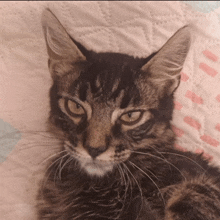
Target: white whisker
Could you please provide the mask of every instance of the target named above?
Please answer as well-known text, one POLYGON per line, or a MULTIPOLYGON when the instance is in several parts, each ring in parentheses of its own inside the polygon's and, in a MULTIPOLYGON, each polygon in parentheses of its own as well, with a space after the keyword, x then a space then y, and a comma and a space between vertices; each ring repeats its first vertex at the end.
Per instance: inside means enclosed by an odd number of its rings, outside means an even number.
POLYGON ((67 154, 63 155, 60 159, 61 159, 59 165, 58 165, 54 174, 54 183, 56 183, 56 176, 60 175, 59 174, 59 170, 60 172, 62 162, 65 157, 69 156, 68 152, 67 154))
POLYGON ((153 179, 145 172, 139 167, 135 164, 133 162, 129 161, 130 165, 131 164, 138 169, 151 180, 158 190, 162 198, 164 206, 165 206, 165 202, 162 194, 159 188, 153 179))
POLYGON ((126 181, 125 174, 120 164, 117 165, 121 176, 123 179, 125 187, 124 199, 123 204, 123 208, 125 206, 125 202, 127 197, 127 193, 129 186, 129 182, 126 181))
POLYGON ((165 159, 159 157, 149 153, 136 151, 131 151, 131 152, 140 154, 147 155, 151 157, 157 158, 157 159, 165 161, 168 165, 169 164, 177 170, 179 171, 179 172, 186 181, 186 178, 182 173, 179 168, 178 168, 174 165, 165 159))
POLYGON ((162 154, 166 154, 175 155, 181 157, 183 157, 193 162, 194 163, 204 171, 206 172, 206 171, 202 166, 192 159, 184 155, 178 154, 179 153, 165 152, 161 152, 162 154))
MULTIPOLYGON (((124 166, 131 175, 135 181, 139 189, 141 197, 141 202, 140 211, 142 209, 143 203, 143 193, 141 188, 138 182, 134 176, 125 163, 123 163, 124 166)), ((138 219, 139 215, 138 215, 136 219, 138 219)))
POLYGON ((62 171, 67 164, 72 160, 74 159, 71 157, 67 159, 67 160, 60 169, 59 174, 59 178, 61 181, 61 178, 62 174, 61 176, 62 171))
POLYGON ((65 150, 55 153, 47 158, 43 160, 43 161, 38 164, 39 166, 41 163, 45 163, 45 162, 50 160, 52 158, 56 156, 65 152, 67 151, 65 150))
MULTIPOLYGON (((132 196, 133 189, 131 180, 128 174, 128 171, 124 169, 126 175, 128 180, 128 189, 130 185, 130 194, 131 192, 130 199, 132 196)), ((125 165, 124 166, 126 165, 123 163, 121 163, 125 165)))

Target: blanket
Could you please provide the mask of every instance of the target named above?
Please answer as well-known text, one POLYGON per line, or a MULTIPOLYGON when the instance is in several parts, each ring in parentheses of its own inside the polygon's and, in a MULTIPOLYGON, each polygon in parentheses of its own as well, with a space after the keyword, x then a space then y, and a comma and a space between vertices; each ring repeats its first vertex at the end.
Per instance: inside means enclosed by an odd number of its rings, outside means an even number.
POLYGON ((213 164, 220 165, 220 45, 220 4, 216 2, 147 2, 143 1, 137 2, 82 1, 72 2, 33 2, 0 2, 0 9, 0 94, 0 215, 2 220, 32 220, 36 219, 35 205, 39 179, 41 178, 45 163, 55 152, 59 143, 47 132, 47 121, 49 110, 49 99, 48 92, 52 82, 47 66, 47 54, 40 21, 42 12, 46 8, 50 8, 71 35, 89 49, 99 52, 116 52, 129 54, 138 57, 146 57, 157 50, 180 28, 185 25, 192 25, 192 45, 181 74, 181 83, 175 95, 175 107, 172 125, 177 137, 176 147, 184 151, 188 150, 198 153, 202 153, 213 164))

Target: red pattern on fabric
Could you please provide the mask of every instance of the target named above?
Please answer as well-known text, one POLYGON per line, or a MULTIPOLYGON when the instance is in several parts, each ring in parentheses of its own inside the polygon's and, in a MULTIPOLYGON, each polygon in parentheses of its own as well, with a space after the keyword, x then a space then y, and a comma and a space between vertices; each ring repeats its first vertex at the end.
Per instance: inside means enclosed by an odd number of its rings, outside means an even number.
POLYGON ((185 95, 185 97, 186 97, 192 100, 192 102, 199 104, 203 104, 203 99, 197 95, 193 92, 189 90, 188 90, 185 95))
POLYGON ((177 110, 181 110, 183 106, 182 105, 180 102, 176 101, 174 101, 174 108, 177 110))
POLYGON ((205 50, 204 52, 203 50, 203 54, 209 59, 216 62, 218 60, 218 56, 217 56, 210 51, 209 50, 205 50))
POLYGON ((176 127, 177 126, 172 125, 172 129, 174 133, 175 133, 177 137, 182 137, 184 133, 185 132, 181 129, 176 127))
POLYGON ((188 116, 187 116, 185 117, 184 118, 184 122, 185 122, 190 125, 190 126, 196 128, 194 129, 199 130, 201 128, 201 124, 192 118, 188 116))
POLYGON ((181 73, 181 81, 186 82, 189 78, 189 77, 186 73, 182 72, 181 73))
POLYGON ((213 77, 215 77, 218 73, 215 69, 202 62, 202 63, 199 64, 199 68, 201 69, 209 75, 213 77))
POLYGON ((200 139, 209 144, 212 146, 217 147, 219 144, 219 142, 210 136, 206 135, 204 135, 200 137, 200 139))
POLYGON ((216 96, 216 100, 219 102, 220 102, 220 94, 216 96))
POLYGON ((217 124, 215 127, 216 130, 220 131, 220 124, 217 124))

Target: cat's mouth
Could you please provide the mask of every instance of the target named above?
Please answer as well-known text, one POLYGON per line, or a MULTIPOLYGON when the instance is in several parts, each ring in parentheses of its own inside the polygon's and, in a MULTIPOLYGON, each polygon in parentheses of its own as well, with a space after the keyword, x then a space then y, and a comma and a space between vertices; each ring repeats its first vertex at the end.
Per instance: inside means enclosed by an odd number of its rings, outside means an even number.
POLYGON ((90 156, 84 148, 80 145, 76 147, 73 147, 69 141, 66 141, 64 144, 65 150, 78 161, 81 166, 89 175, 94 176, 103 176, 113 170, 114 166, 121 162, 126 161, 130 155, 130 153, 128 152, 122 154, 121 157, 112 150, 111 149, 107 151, 101 155, 96 158, 95 159, 90 156))
POLYGON ((92 160, 88 161, 82 160, 84 161, 80 161, 80 163, 83 169, 85 169, 89 175, 102 176, 103 176, 107 173, 112 171, 114 166, 114 164, 112 163, 103 163, 103 161, 96 160, 92 160))
POLYGON ((97 158, 93 159, 86 151, 82 146, 73 147, 69 141, 65 142, 64 146, 68 153, 72 156, 79 162, 81 166, 89 175, 102 176, 106 174, 107 173, 112 171, 114 166, 114 161, 112 160, 102 160, 97 158))

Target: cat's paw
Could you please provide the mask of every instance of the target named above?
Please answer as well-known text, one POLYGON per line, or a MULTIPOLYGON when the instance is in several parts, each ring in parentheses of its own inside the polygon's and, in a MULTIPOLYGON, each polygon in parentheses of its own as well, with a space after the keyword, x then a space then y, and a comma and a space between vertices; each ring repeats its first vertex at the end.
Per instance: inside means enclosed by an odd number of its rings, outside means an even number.
POLYGON ((165 220, 215 220, 220 219, 220 188, 209 180, 205 180, 201 178, 196 180, 188 182, 185 182, 176 187, 167 203, 165 211, 165 220))

